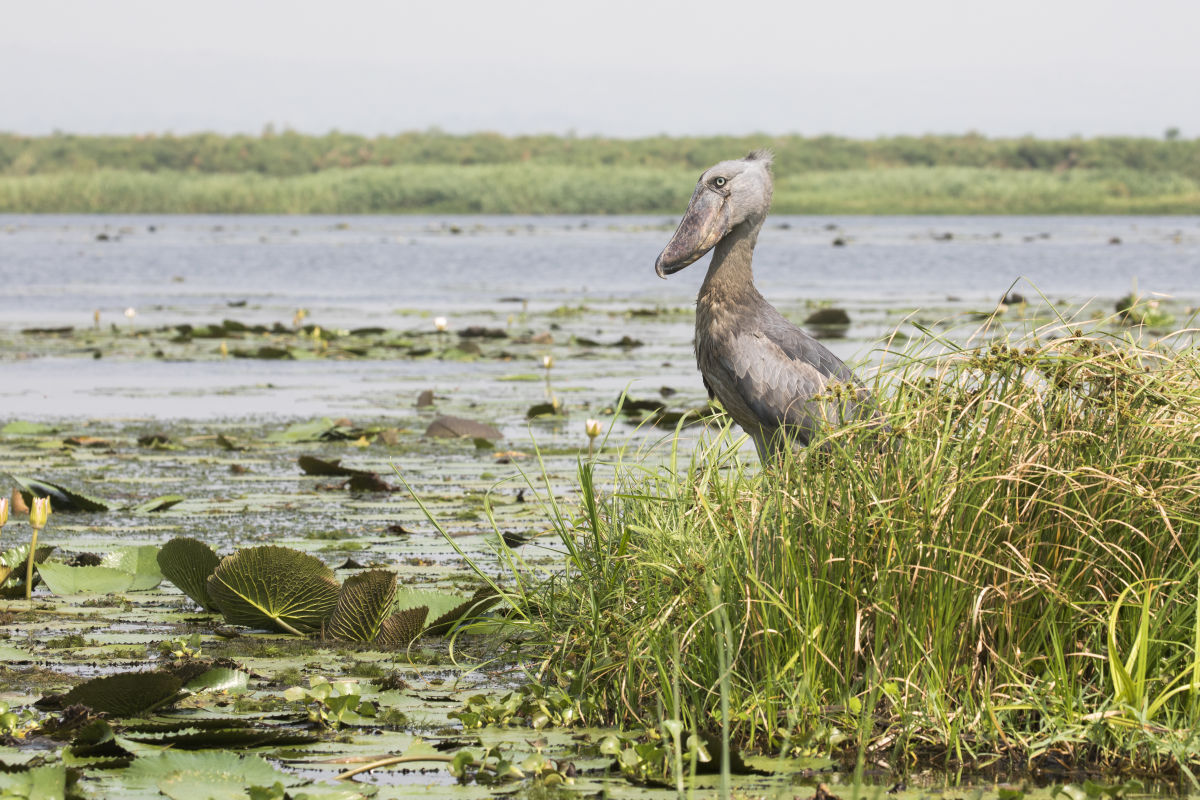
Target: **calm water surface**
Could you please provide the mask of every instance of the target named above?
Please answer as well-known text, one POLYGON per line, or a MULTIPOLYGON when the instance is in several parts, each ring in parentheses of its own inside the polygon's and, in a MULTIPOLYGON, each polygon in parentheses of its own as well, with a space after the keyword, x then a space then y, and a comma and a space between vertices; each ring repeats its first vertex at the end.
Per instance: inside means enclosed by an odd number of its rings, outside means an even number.
MULTIPOLYGON (((97 309, 105 322, 126 325, 124 309, 135 308, 137 326, 214 322, 227 317, 250 323, 290 323, 296 308, 307 308, 310 321, 328 327, 428 327, 431 315, 450 315, 456 324, 490 323, 526 308, 533 315, 566 305, 610 310, 691 306, 705 267, 704 261, 665 282, 655 276, 651 265, 678 220, 666 217, 505 217, 13 216, 0 216, 0 331, 53 326, 88 327, 97 309)), ((833 347, 843 357, 864 359, 897 313, 936 308, 991 307, 1015 283, 1018 292, 1107 309, 1133 287, 1174 297, 1186 308, 1200 300, 1200 220, 1193 217, 773 217, 769 219, 756 251, 756 279, 764 295, 786 312, 810 301, 829 301, 852 309, 857 328, 833 347)), ((371 408, 429 378, 451 381, 485 377, 488 365, 388 364, 386 374, 400 383, 379 386, 380 364, 337 365, 283 362, 155 364, 69 359, 15 360, 18 354, 0 352, 4 373, 0 398, 10 414, 124 414, 186 417, 249 414, 305 415, 324 410, 371 408), (188 400, 218 391, 239 395, 216 405, 188 400), (254 390, 263 383, 297 389, 290 397, 254 390)), ((645 374, 645 368, 674 353, 671 366, 653 376, 698 394, 699 382, 689 358, 691 328, 687 322, 649 332, 663 352, 635 351, 627 370, 605 375, 604 392, 645 374)), ((619 326, 592 333, 620 335, 619 326)))

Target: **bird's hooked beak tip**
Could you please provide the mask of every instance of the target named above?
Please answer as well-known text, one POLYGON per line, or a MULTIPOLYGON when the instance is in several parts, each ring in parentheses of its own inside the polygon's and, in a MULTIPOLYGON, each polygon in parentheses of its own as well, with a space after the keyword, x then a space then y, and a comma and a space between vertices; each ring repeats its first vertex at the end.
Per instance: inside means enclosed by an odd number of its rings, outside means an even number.
POLYGON ((690 265, 706 254, 727 232, 729 221, 729 209, 722 196, 701 186, 694 194, 685 214, 673 236, 656 260, 655 269, 657 276, 664 278, 690 265))

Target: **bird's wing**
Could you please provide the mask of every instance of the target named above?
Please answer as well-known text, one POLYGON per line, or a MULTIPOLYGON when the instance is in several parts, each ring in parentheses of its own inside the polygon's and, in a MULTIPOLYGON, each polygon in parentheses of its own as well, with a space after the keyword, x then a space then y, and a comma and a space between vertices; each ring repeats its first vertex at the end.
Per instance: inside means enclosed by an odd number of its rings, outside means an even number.
POLYGON ((814 431, 826 424, 837 424, 858 414, 860 382, 840 359, 812 337, 781 319, 783 323, 735 333, 719 359, 733 377, 734 390, 765 427, 789 426, 795 429, 803 444, 807 443, 814 431), (830 382, 848 383, 852 393, 843 401, 811 401, 814 396, 822 394, 830 382))

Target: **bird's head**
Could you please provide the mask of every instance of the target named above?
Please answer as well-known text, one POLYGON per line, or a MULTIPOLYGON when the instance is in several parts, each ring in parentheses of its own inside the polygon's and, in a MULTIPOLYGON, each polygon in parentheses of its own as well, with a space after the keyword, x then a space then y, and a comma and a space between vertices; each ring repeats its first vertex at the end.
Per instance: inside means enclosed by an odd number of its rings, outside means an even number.
POLYGON ((703 172, 694 191, 687 210, 675 233, 656 260, 655 268, 658 275, 665 278, 698 260, 741 223, 759 223, 766 215, 771 202, 773 183, 771 172, 772 154, 766 150, 756 150, 742 159, 721 162, 703 172))

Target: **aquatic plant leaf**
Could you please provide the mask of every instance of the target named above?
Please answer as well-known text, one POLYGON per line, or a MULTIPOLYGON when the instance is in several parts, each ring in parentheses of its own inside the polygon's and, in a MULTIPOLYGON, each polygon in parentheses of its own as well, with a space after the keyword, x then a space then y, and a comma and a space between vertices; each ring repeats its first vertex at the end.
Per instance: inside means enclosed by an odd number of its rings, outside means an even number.
POLYGON ((102 512, 111 510, 112 506, 110 502, 86 495, 58 484, 32 477, 28 477, 9 473, 9 477, 20 487, 21 494, 28 505, 33 497, 51 497, 53 512, 71 512, 75 511, 94 512, 102 512))
POLYGON ((502 432, 490 425, 459 417, 447 415, 436 417, 425 430, 425 436, 435 438, 481 438, 491 440, 497 440, 502 438, 502 432))
POLYGON ((321 476, 344 476, 375 475, 375 473, 341 466, 340 459, 330 461, 307 455, 303 455, 298 458, 299 466, 305 474, 321 476))
POLYGON ((390 647, 402 647, 406 646, 420 635, 429 613, 428 606, 416 606, 397 611, 385 620, 375 641, 378 645, 390 647))
POLYGON ((68 770, 65 764, 60 763, 32 767, 24 766, 8 768, 0 772, 0 796, 17 800, 45 800, 77 796, 78 792, 73 787, 78 775, 78 770, 68 770))
POLYGON ((240 749, 271 746, 299 746, 321 741, 319 736, 287 728, 271 727, 250 720, 228 719, 202 719, 173 723, 154 723, 131 726, 122 730, 121 737, 142 744, 166 746, 179 750, 194 750, 210 748, 231 749, 240 749))
POLYGON ((162 495, 131 507, 128 510, 134 513, 141 514, 157 513, 165 511, 182 502, 186 499, 183 495, 171 494, 169 495, 162 495))
POLYGON ((412 607, 423 606, 428 608, 428 623, 425 633, 444 633, 465 614, 473 609, 482 599, 480 592, 470 597, 446 592, 406 590, 397 591, 395 606, 399 612, 412 607))
POLYGON ((282 431, 273 432, 265 437, 266 441, 290 443, 343 440, 357 437, 351 429, 337 425, 327 417, 309 422, 295 424, 282 431))
POLYGON ((40 435, 55 433, 57 429, 53 426, 47 424, 17 420, 5 424, 0 430, 0 434, 19 436, 40 435))
POLYGON ((101 566, 86 566, 76 567, 61 563, 47 562, 36 566, 37 572, 50 591, 56 595, 71 595, 84 593, 101 594, 113 594, 132 590, 135 578, 133 573, 117 568, 101 566))
POLYGON ((102 557, 100 567, 109 567, 130 573, 133 577, 130 591, 143 591, 157 587, 162 581, 163 575, 157 563, 158 548, 152 545, 144 545, 116 549, 102 557))
POLYGON ((208 545, 190 537, 177 537, 167 542, 157 553, 157 562, 164 577, 205 610, 216 611, 218 606, 208 595, 207 582, 221 560, 208 545))
POLYGON ((334 611, 326 627, 326 631, 331 638, 349 641, 372 642, 379 636, 382 627, 392 610, 397 589, 397 575, 389 570, 375 569, 356 574, 346 579, 341 588, 334 611))
POLYGON ((35 704, 40 708, 64 708, 74 705, 84 705, 95 711, 115 717, 131 717, 169 704, 180 696, 181 680, 176 676, 164 671, 119 673, 92 679, 75 687, 65 694, 44 697, 35 704))
POLYGON ((269 545, 243 549, 223 559, 207 582, 208 593, 229 623, 253 628, 272 629, 297 634, 318 630, 336 606, 339 587, 331 569, 314 556, 290 548, 269 545))
POLYGON ((195 693, 206 691, 228 691, 238 689, 246 689, 249 684, 249 675, 244 671, 223 667, 215 667, 188 681, 183 688, 188 691, 195 693))
POLYGON ((498 599, 489 587, 482 587, 469 598, 441 614, 430 622, 425 632, 434 635, 440 635, 447 632, 461 619, 469 613, 480 613, 496 603, 498 599))
POLYGON ((154 787, 173 800, 245 800, 248 786, 271 786, 278 782, 288 787, 303 782, 300 778, 276 769, 263 759, 256 756, 240 756, 234 753, 216 751, 186 752, 169 750, 156 757, 144 757, 136 759, 123 775, 134 786, 154 787))
MULTIPOLYGON (((24 544, 0 553, 0 598, 24 597, 25 577, 26 573, 24 568, 27 562, 29 550, 29 544, 24 544)), ((41 565, 55 549, 54 545, 38 547, 34 554, 34 565, 41 565)), ((35 570, 34 579, 35 585, 40 576, 35 570)))

